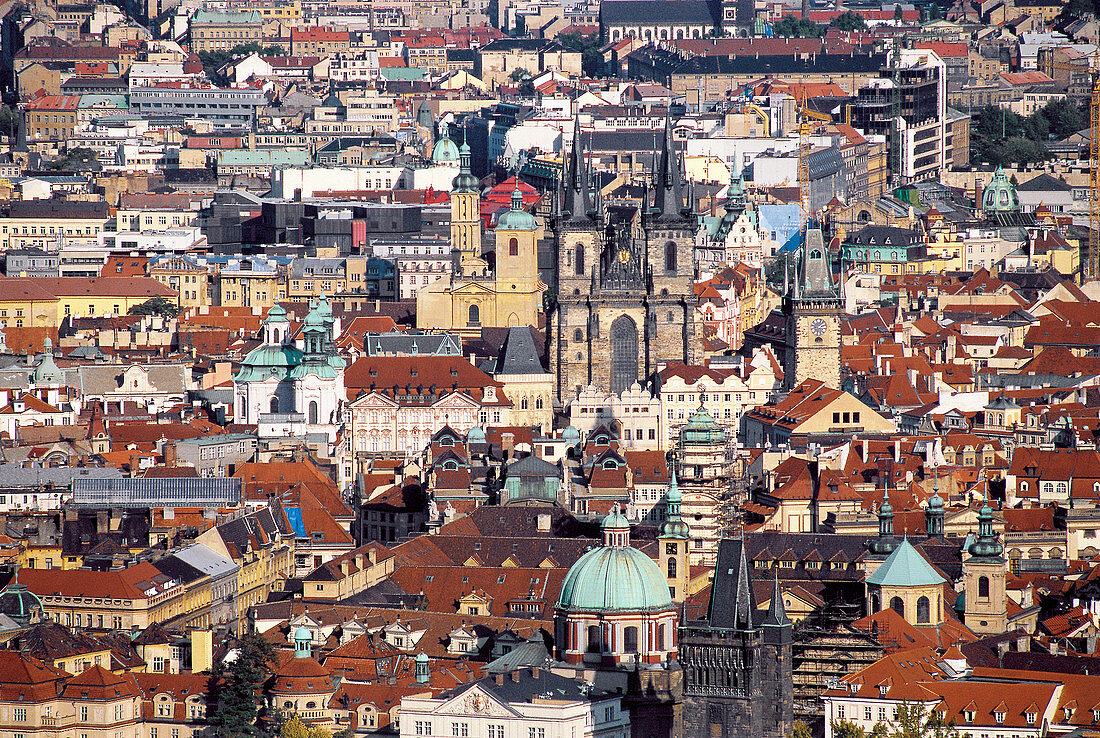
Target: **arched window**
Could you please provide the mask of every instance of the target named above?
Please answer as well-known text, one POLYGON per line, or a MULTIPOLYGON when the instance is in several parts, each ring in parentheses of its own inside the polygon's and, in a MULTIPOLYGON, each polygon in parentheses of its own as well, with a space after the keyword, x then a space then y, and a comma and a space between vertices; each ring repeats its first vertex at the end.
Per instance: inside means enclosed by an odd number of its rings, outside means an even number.
POLYGON ((628 653, 638 653, 638 629, 634 626, 628 626, 624 628, 624 651, 628 653))
POLYGON ((544 406, 542 397, 537 397, 535 401, 535 408, 539 410, 543 409, 544 406))
POLYGON ((271 397, 269 405, 269 413, 275 414, 279 412, 279 401, 278 397, 271 397))
POLYGON ((280 331, 277 327, 272 330, 272 342, 276 344, 281 343, 281 336, 280 331))
POLYGON ((677 269, 677 253, 676 244, 670 241, 665 246, 665 271, 670 272, 675 272, 677 269))
POLYGON ((587 631, 588 635, 587 640, 587 652, 597 653, 601 652, 601 629, 599 625, 589 625, 587 631))
POLYGON ((877 613, 880 609, 880 600, 878 594, 872 594, 870 601, 870 613, 877 613))
POLYGON ((528 400, 526 397, 522 397, 520 403, 520 409, 523 410, 527 410, 528 408, 528 400))
POLYGON ((611 355, 611 391, 615 394, 620 394, 623 390, 627 389, 637 380, 638 368, 638 334, 636 324, 628 315, 622 315, 612 323, 610 331, 611 355))
POLYGON ((319 423, 319 409, 317 401, 310 401, 308 408, 308 422, 314 425, 319 423))
POLYGON ((930 623, 930 600, 925 596, 921 596, 917 601, 917 624, 923 624, 930 623))
POLYGON ((575 274, 582 277, 585 273, 585 250, 583 244, 577 243, 574 249, 574 260, 575 274))
POLYGON ((514 237, 509 240, 509 256, 518 256, 518 239, 514 237))
POLYGON ((904 604, 901 598, 896 596, 891 599, 890 603, 890 607, 898 614, 904 617, 904 604))
POLYGON ((661 651, 665 650, 666 646, 666 637, 665 632, 666 626, 663 622, 657 625, 657 648, 661 651))
POLYGON ((988 599, 990 596, 990 586, 988 577, 983 575, 978 578, 978 597, 981 599, 988 599))
POLYGON ((584 335, 582 330, 578 328, 574 332, 574 342, 582 342, 584 339, 584 335))
POLYGON ((671 556, 667 561, 667 575, 669 579, 677 578, 677 560, 671 556))
POLYGON ((480 322, 480 313, 478 305, 470 305, 468 313, 468 325, 478 325, 480 322))

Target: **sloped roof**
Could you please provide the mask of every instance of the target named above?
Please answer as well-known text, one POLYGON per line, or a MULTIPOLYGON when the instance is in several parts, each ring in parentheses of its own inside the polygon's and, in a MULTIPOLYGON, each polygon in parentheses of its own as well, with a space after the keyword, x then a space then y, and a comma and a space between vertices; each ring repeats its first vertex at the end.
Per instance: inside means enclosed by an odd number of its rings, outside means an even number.
POLYGON ((866 579, 867 583, 885 586, 916 587, 943 584, 947 580, 906 540, 866 579))

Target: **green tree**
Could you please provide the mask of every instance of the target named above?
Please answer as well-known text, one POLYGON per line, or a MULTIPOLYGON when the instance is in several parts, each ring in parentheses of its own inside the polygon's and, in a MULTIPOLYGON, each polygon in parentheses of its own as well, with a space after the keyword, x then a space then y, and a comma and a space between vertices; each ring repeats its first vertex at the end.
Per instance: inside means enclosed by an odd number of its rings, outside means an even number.
POLYGON ((160 316, 167 320, 175 317, 179 314, 180 310, 179 306, 163 297, 157 296, 130 308, 128 312, 129 315, 150 316, 160 316))
POLYGON ((600 44, 598 36, 594 34, 583 36, 577 33, 559 35, 558 40, 567 50, 580 52, 582 56, 582 71, 584 75, 592 77, 602 76, 604 72, 604 58, 600 51, 600 44))
POLYGON ((75 147, 67 151, 65 155, 47 164, 47 168, 64 171, 100 171, 102 167, 94 151, 83 147, 75 147))
POLYGON ((842 719, 833 721, 832 726, 833 734, 834 738, 867 738, 867 734, 865 730, 854 722, 842 719))
POLYGON ((817 38, 824 34, 823 28, 808 19, 798 18, 790 14, 786 14, 772 25, 773 34, 777 36, 788 37, 796 37, 817 38))
POLYGON ((524 68, 515 68, 508 77, 512 82, 519 83, 527 79, 532 75, 524 68))
POLYGON ((813 738, 812 731, 807 723, 800 719, 794 721, 789 732, 787 734, 787 738, 813 738))
POLYGON ((849 10, 832 19, 828 25, 846 31, 854 31, 868 28, 865 18, 858 13, 849 10))
POLYGON ((902 702, 898 708, 893 722, 887 725, 879 724, 883 726, 883 730, 878 734, 884 738, 960 738, 959 732, 952 724, 945 722, 940 711, 930 711, 923 703, 914 703, 902 702))
POLYGON ((14 139, 16 133, 17 121, 17 117, 11 106, 4 104, 0 106, 0 135, 8 136, 14 139))
POLYGON ((279 734, 280 738, 332 738, 332 735, 324 728, 313 726, 303 721, 299 716, 295 714, 290 717, 283 726, 279 734))
POLYGON ((249 43, 236 46, 228 50, 222 49, 200 52, 198 55, 207 77, 212 81, 225 84, 225 77, 218 71, 231 61, 243 58, 253 53, 259 54, 263 56, 279 56, 285 54, 285 50, 279 45, 264 46, 256 42, 249 43))
POLYGON ((269 674, 269 666, 275 662, 274 646, 257 634, 247 634, 238 640, 236 657, 227 663, 223 660, 218 670, 210 680, 208 704, 212 709, 208 712, 210 725, 209 735, 213 738, 252 738, 258 734, 256 723, 260 712, 256 693, 269 674))
POLYGON ((1100 15, 1100 0, 1066 0, 1065 4, 1060 12, 1059 19, 1063 21, 1088 15, 1096 16, 1100 15))

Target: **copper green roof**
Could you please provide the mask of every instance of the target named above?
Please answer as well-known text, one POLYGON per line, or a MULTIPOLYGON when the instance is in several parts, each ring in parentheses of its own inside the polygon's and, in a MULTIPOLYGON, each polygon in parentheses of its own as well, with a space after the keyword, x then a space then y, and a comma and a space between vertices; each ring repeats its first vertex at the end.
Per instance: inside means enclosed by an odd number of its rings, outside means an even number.
POLYGON ((869 584, 884 586, 911 587, 936 585, 945 583, 946 579, 905 539, 865 581, 869 584))
POLYGON ((234 381, 262 381, 276 374, 281 378, 286 378, 290 371, 301 364, 303 354, 296 348, 289 345, 262 345, 251 351, 242 362, 240 369, 234 377, 234 381))
POLYGON ((587 552, 570 568, 563 582, 557 606, 561 610, 573 612, 645 612, 665 609, 672 606, 667 581, 654 561, 645 554, 631 546, 619 547, 604 546, 587 552))

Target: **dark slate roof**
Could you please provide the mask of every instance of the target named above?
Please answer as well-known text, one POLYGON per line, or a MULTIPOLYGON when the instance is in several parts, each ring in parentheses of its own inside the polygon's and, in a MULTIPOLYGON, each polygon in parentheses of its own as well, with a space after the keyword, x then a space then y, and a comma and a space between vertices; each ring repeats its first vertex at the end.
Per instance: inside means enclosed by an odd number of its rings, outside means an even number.
POLYGON ((466 693, 476 685, 502 702, 507 703, 533 702, 535 698, 571 701, 585 701, 592 697, 598 698, 603 695, 589 691, 587 685, 582 682, 555 674, 546 669, 531 670, 525 669, 514 673, 498 685, 494 677, 487 677, 474 682, 461 685, 440 695, 438 699, 448 700, 466 693))
POLYGON ((749 559, 745 556, 746 542, 741 539, 722 539, 720 544, 711 591, 710 605, 707 619, 711 627, 743 630, 752 628, 752 619, 755 615, 757 607, 749 573, 749 559))
POLYGON ((716 23, 710 4, 696 0, 607 0, 600 5, 600 14, 602 22, 607 25, 696 24, 704 24, 711 25, 716 23))
POLYGON ((506 469, 506 476, 542 477, 560 477, 561 471, 558 465, 546 461, 532 454, 524 457, 510 465, 506 469))
POLYGON ((522 326, 510 328, 497 361, 495 374, 517 375, 530 374, 543 374, 545 370, 541 363, 530 327, 522 326))
POLYGON ((1029 180, 1021 184, 1016 187, 1017 191, 1032 192, 1065 192, 1072 191, 1072 187, 1062 180, 1046 173, 1044 173, 1029 180))
POLYGON ((695 57, 689 58, 673 70, 672 74, 741 74, 758 76, 802 74, 806 73, 827 74, 841 74, 863 72, 876 72, 886 66, 887 58, 885 54, 859 55, 834 54, 817 56, 804 59, 790 55, 779 56, 695 57))
POLYGON ((889 226, 877 225, 867 225, 850 237, 849 242, 860 245, 883 246, 906 246, 918 243, 920 239, 918 231, 889 226))
POLYGON ((547 664, 550 658, 550 653, 540 632, 514 648, 510 651, 486 665, 485 669, 489 674, 510 673, 523 667, 540 666, 547 664))

